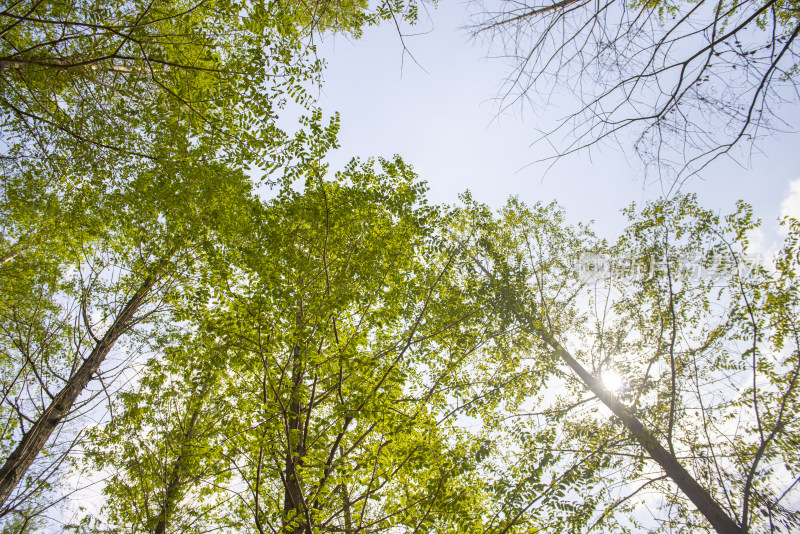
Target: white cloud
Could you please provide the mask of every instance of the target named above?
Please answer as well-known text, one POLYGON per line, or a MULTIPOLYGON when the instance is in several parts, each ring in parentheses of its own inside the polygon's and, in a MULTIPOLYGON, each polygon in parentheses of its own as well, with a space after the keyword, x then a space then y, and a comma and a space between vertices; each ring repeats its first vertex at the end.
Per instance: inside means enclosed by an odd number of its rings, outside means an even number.
POLYGON ((746 235, 748 240, 748 252, 756 254, 760 254, 764 257, 770 257, 774 251, 775 245, 774 243, 768 243, 767 237, 763 229, 759 227, 748 231, 746 235))
POLYGON ((789 216, 800 220, 800 178, 799 178, 789 183, 789 193, 784 199, 781 204, 781 212, 780 210, 781 217, 789 216))

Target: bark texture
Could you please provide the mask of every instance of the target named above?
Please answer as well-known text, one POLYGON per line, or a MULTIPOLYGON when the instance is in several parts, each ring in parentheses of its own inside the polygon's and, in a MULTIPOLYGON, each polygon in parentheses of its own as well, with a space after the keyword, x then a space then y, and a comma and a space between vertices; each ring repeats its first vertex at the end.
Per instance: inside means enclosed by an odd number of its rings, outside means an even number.
POLYGON ((129 329, 136 313, 157 281, 152 275, 145 279, 134 295, 128 300, 120 313, 79 368, 70 378, 44 411, 23 436, 16 448, 12 451, 0 469, 0 505, 4 504, 24 476, 54 431, 69 413, 75 401, 88 384, 121 335, 129 329))

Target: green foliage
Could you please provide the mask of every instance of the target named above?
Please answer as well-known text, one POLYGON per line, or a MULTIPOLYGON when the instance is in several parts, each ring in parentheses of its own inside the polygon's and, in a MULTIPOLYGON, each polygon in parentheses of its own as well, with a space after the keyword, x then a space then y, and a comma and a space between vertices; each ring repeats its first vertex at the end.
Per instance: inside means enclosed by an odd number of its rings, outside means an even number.
MULTIPOLYGON (((112 531, 153 531, 163 519, 169 530, 200 532, 210 528, 232 531, 265 530, 303 532, 324 528, 399 529, 445 532, 480 531, 483 501, 472 458, 473 438, 446 421, 439 421, 436 399, 443 399, 444 385, 430 382, 435 373, 447 377, 459 368, 441 350, 467 341, 481 325, 476 317, 466 317, 453 290, 456 249, 431 247, 442 215, 424 202, 425 189, 400 159, 351 163, 331 181, 322 180, 319 167, 305 166, 306 184, 302 190, 286 186, 272 202, 251 204, 234 247, 224 252, 219 264, 185 283, 174 312, 191 334, 170 340, 144 370, 135 390, 120 396, 109 424, 92 431, 91 469, 106 473, 104 514, 112 531)), ((327 143, 323 128, 305 151, 313 155, 317 143, 327 143)))
MULTIPOLYGON (((0 267, 0 335, 3 401, 0 410, 3 428, 1 446, 4 460, 19 444, 21 439, 113 326, 118 326, 123 339, 108 365, 100 368, 100 384, 85 392, 77 404, 69 407, 75 416, 97 404, 96 395, 106 391, 106 367, 113 369, 157 341, 172 328, 159 322, 166 307, 177 299, 176 285, 212 268, 219 251, 228 247, 251 197, 250 179, 217 163, 187 164, 184 159, 165 168, 153 166, 119 184, 99 179, 76 192, 47 185, 37 197, 49 201, 44 204, 30 203, 40 210, 36 214, 13 188, 27 189, 29 183, 7 182, 4 223, 11 253, 0 267), (134 315, 116 325, 124 306, 148 279, 155 284, 144 296, 134 315)), ((58 488, 62 464, 81 428, 67 425, 55 434, 14 495, 0 511, 4 516, 24 507, 26 516, 47 508, 47 499, 36 498, 58 488)))
MULTIPOLYGON (((428 206, 425 187, 401 158, 353 161, 332 177, 324 159, 337 146, 338 116, 325 123, 306 89, 319 78, 320 64, 304 40, 317 30, 359 35, 364 27, 389 19, 416 20, 416 2, 179 2, 130 2, 115 6, 78 0, 69 2, 18 2, 0 13, 0 110, 4 145, 0 186, 0 453, 7 458, 109 332, 120 339, 18 485, 0 511, 5 533, 39 530, 56 494, 81 473, 98 482, 104 500, 98 509, 80 509, 66 528, 79 532, 387 532, 486 533, 709 531, 702 516, 646 453, 640 436, 659 442, 747 532, 797 530, 796 498, 800 356, 797 279, 800 223, 788 219, 785 248, 772 265, 748 257, 748 234, 759 227, 746 203, 723 219, 685 195, 627 210, 631 225, 613 245, 596 238, 587 225, 571 226, 557 204, 527 206, 515 197, 496 215, 465 193, 460 207, 428 206), (612 396, 645 426, 645 434, 606 410, 556 347, 575 346, 576 361, 596 379, 613 372, 623 377, 625 387, 612 396), (277 128, 278 115, 289 105, 312 110, 292 135, 277 128), (268 173, 278 189, 265 201, 250 174, 268 173), (62 466, 77 442, 82 448, 69 473, 62 466), (137 294, 143 298, 129 318, 122 313, 137 294), (646 502, 655 518, 636 512, 646 502)), ((789 29, 797 24, 794 3, 774 3, 776 20, 789 29)), ((668 19, 683 6, 656 2, 633 5, 668 19)), ((737 17, 746 5, 724 7, 737 17)))
MULTIPOLYGON (((80 176, 119 174, 157 160, 165 165, 201 147, 204 158, 267 174, 287 164, 285 146, 291 140, 274 122, 286 106, 308 109, 314 104, 307 89, 319 81, 321 62, 315 58, 313 49, 303 42, 305 24, 296 12, 301 4, 257 1, 137 2, 115 5, 89 0, 69 0, 57 2, 17 2, 0 14, 0 113, 2 117, 3 159, 8 171, 25 172, 29 167, 73 180, 59 170, 66 165, 80 176)), ((358 4, 326 10, 325 25, 353 32, 371 20, 358 4)))
MULTIPOLYGON (((611 370, 623 376, 626 387, 616 395, 712 496, 750 529, 794 529, 797 514, 783 498, 800 470, 795 459, 798 361, 797 318, 798 223, 789 220, 786 247, 773 266, 754 264, 747 255, 748 234, 759 226, 744 203, 727 219, 699 207, 692 196, 627 209, 631 225, 613 246, 597 239, 586 226, 570 226, 556 204, 528 206, 514 198, 496 215, 466 194, 459 209, 428 206, 424 187, 401 159, 353 162, 329 180, 323 155, 336 145, 337 118, 325 126, 315 113, 288 145, 295 162, 272 201, 257 199, 250 178, 193 152, 168 166, 149 166, 119 184, 101 180, 86 191, 88 208, 73 218, 86 231, 55 233, 55 226, 40 225, 26 235, 26 213, 51 209, 71 222, 68 207, 80 197, 45 188, 54 204, 40 206, 9 193, 8 224, 20 221, 15 244, 36 234, 55 246, 45 250, 34 240, 3 266, 4 376, 23 377, 6 383, 4 452, 20 436, 19 406, 38 407, 31 392, 53 389, 83 353, 70 340, 87 344, 147 273, 166 268, 170 273, 140 316, 136 339, 152 353, 129 352, 140 370, 126 390, 113 398, 107 421, 87 431, 85 474, 103 479, 104 507, 75 521, 75 531, 156 532, 252 531, 311 532, 327 529, 423 532, 521 532, 679 530, 705 529, 704 520, 646 454, 621 421, 607 415, 553 351, 552 339, 577 347, 576 356, 597 377, 611 370), (635 512, 643 501, 651 505, 657 523, 635 512), (84 307, 92 319, 74 323, 71 313, 84 307), (24 327, 28 352, 14 342, 24 327)), ((44 461, 18 493, 39 500, 51 489, 36 478, 49 469, 44 461)), ((56 441, 41 458, 59 461, 56 441)), ((14 522, 38 516, 34 510, 8 517, 14 522)))
MULTIPOLYGON (((384 3, 372 13, 359 3, 331 5, 307 13, 299 3, 259 2, 132 2, 116 5, 81 0, 62 2, 16 2, 0 12, 0 110, 3 140, 0 257, 0 366, 3 370, 0 448, 5 457, 17 450, 55 399, 99 346, 111 347, 122 335, 121 349, 111 353, 110 368, 138 360, 182 331, 181 323, 162 323, 166 309, 187 320, 187 311, 212 308, 205 299, 240 273, 248 251, 241 247, 263 228, 261 204, 252 197, 252 182, 243 172, 274 173, 286 188, 307 173, 320 177, 319 160, 335 142, 337 119, 324 128, 318 111, 301 120, 301 130, 293 137, 275 126, 280 111, 289 106, 312 108, 308 85, 318 81, 320 63, 303 39, 313 28, 358 34, 361 26, 391 17, 416 18, 415 4, 384 3), (137 299, 132 317, 122 313, 137 299)), ((59 426, 31 468, 0 513, 26 524, 48 507, 47 495, 58 488, 61 464, 80 428, 59 426)), ((99 390, 108 395, 104 365, 77 404, 66 403, 72 417, 94 407, 99 390)), ((125 503, 117 493, 118 507, 107 509, 115 521, 133 510, 145 511, 147 529, 158 514, 171 515, 170 505, 151 518, 148 505, 125 503)), ((385 165, 394 174, 407 172, 400 162, 385 165)), ((137 413, 129 405, 118 409, 129 420, 137 413)), ((167 501, 183 498, 183 481, 167 501)), ((152 452, 164 461, 170 450, 152 452)), ((150 464, 134 477, 146 478, 150 464)), ((124 481, 134 476, 121 470, 124 481)), ((167 417, 164 428, 175 423, 167 417)))
POLYGON ((107 500, 103 530, 154 531, 160 522, 169 523, 170 531, 203 532, 210 526, 220 529, 234 526, 226 515, 225 501, 219 495, 219 489, 230 480, 232 475, 224 455, 224 425, 229 424, 231 415, 219 394, 215 370, 227 359, 224 348, 197 336, 172 341, 180 344, 164 347, 162 358, 149 362, 142 374, 136 391, 119 395, 114 415, 108 425, 92 429, 88 435, 91 445, 86 455, 93 469, 106 475, 103 491, 107 500))
MULTIPOLYGON (((764 30, 771 26, 774 20, 780 24, 783 30, 794 30, 798 22, 798 0, 780 0, 773 2, 745 2, 735 0, 728 2, 722 2, 715 5, 715 10, 719 17, 718 22, 721 28, 730 28, 730 22, 735 20, 739 14, 755 10, 759 13, 755 20, 760 29, 764 30)), ((637 0, 630 3, 633 9, 644 9, 657 11, 662 20, 668 17, 675 18, 684 6, 678 2, 667 2, 660 0, 637 0)), ((687 2, 690 6, 698 2, 687 2)))
POLYGON ((309 33, 317 32, 322 33, 330 32, 347 34, 357 38, 361 37, 365 27, 376 25, 383 21, 390 20, 396 23, 402 21, 413 24, 417 21, 419 5, 416 1, 394 0, 384 0, 372 8, 367 0, 322 0, 311 2, 300 1, 286 2, 281 6, 291 14, 292 20, 296 21, 302 32, 309 33))
POLYGON ((175 160, 189 148, 201 146, 207 158, 268 172, 282 164, 280 146, 289 140, 274 123, 278 115, 289 103, 310 109, 309 85, 318 82, 321 64, 303 40, 312 29, 360 34, 361 28, 392 17, 416 21, 416 2, 385 1, 372 11, 364 2, 280 2, 219 0, 188 2, 159 1, 110 4, 93 0, 62 0, 54 2, 20 1, 0 13, 0 108, 5 158, 23 165, 32 157, 47 161, 51 169, 70 161, 79 161, 90 172, 154 160, 175 160))

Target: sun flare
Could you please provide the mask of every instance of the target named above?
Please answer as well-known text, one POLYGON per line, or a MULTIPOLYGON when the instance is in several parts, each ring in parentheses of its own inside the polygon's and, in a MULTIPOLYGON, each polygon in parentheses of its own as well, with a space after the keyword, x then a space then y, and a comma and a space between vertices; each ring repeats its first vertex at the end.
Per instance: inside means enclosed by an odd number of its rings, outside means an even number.
POLYGON ((606 370, 601 374, 601 379, 606 389, 613 393, 617 393, 622 392, 625 388, 625 380, 618 372, 611 370, 606 370))

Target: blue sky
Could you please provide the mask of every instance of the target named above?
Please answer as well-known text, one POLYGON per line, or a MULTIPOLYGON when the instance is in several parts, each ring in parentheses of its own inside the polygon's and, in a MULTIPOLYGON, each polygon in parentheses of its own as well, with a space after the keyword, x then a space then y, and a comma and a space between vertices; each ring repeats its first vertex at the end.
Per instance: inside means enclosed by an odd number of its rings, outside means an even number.
MULTIPOLYGON (((421 24, 406 31, 419 33, 404 40, 415 60, 404 54, 401 41, 392 23, 371 29, 358 41, 328 37, 318 44, 318 54, 328 62, 320 102, 325 111, 342 113, 341 148, 331 161, 336 169, 353 156, 367 157, 401 155, 430 184, 432 201, 455 203, 458 193, 470 188, 476 199, 498 208, 509 195, 518 195, 527 202, 558 200, 572 221, 596 220, 595 229, 602 235, 613 238, 625 224, 620 208, 663 194, 660 182, 646 177, 636 156, 612 145, 561 160, 548 171, 546 164, 530 164, 544 155, 542 146, 532 146, 538 128, 567 112, 558 95, 548 106, 507 112, 498 117, 497 93, 507 69, 501 60, 485 58, 489 53, 486 43, 475 42, 465 29, 467 8, 463 3, 446 2, 422 15, 421 24)), ((698 193, 703 205, 727 214, 739 198, 751 202, 757 215, 764 220, 764 246, 768 249, 777 245, 776 221, 783 209, 793 209, 800 217, 800 181, 796 186, 796 195, 791 199, 792 182, 800 179, 800 134, 778 134, 761 141, 756 148, 742 147, 738 154, 739 164, 731 159, 719 160, 683 189, 698 193)), ((800 125, 799 106, 787 106, 780 111, 787 122, 800 125)))

